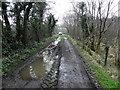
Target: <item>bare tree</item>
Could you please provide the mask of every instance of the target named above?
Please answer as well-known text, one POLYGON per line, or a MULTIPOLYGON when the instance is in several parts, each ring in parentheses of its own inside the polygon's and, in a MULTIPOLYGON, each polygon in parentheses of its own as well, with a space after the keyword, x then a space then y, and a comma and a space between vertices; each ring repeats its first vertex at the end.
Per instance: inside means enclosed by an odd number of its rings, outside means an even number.
POLYGON ((99 18, 100 23, 99 26, 99 34, 98 38, 97 49, 98 49, 101 43, 102 35, 105 31, 106 24, 108 17, 108 16, 110 13, 111 0, 110 0, 107 5, 107 12, 106 16, 102 17, 104 11, 104 9, 102 13, 102 6, 103 8, 102 4, 103 6, 103 1, 99 1, 99 8, 98 6, 99 18))

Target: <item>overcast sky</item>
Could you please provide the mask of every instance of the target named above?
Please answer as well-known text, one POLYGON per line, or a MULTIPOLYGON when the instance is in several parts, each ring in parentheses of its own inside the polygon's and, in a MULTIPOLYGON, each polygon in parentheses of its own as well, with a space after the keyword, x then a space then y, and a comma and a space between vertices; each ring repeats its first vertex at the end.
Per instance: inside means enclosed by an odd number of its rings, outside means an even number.
MULTIPOLYGON (((58 25, 59 24, 63 23, 62 22, 63 15, 64 17, 66 13, 70 11, 69 10, 73 9, 72 8, 72 6, 71 2, 76 1, 80 1, 78 2, 82 1, 86 2, 86 0, 48 0, 46 1, 51 1, 55 3, 56 4, 51 4, 52 8, 51 12, 54 13, 56 18, 59 19, 58 25)), ((112 9, 114 13, 115 11, 117 16, 118 5, 117 5, 119 0, 114 0, 113 4, 112 4, 111 8, 114 8, 112 9)), ((108 1, 110 0, 106 0, 104 1, 108 1)), ((87 0, 90 1, 92 0, 87 0)))

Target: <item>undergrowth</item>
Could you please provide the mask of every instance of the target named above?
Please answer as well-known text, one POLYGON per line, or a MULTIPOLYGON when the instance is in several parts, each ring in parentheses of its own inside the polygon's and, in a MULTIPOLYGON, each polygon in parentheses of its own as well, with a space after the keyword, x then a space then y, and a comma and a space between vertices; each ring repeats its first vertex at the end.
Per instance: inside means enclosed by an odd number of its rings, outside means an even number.
POLYGON ((15 51, 11 54, 10 55, 9 51, 5 50, 7 51, 4 51, 4 53, 7 52, 8 56, 7 57, 3 57, 2 59, 2 63, 0 63, 0 68, 1 72, 0 70, 0 76, 3 76, 4 77, 8 75, 8 74, 12 69, 12 67, 16 66, 22 62, 23 61, 27 59, 27 58, 35 53, 43 48, 55 39, 57 36, 52 36, 54 37, 50 37, 44 40, 39 43, 36 43, 30 44, 24 49, 19 49, 15 51))

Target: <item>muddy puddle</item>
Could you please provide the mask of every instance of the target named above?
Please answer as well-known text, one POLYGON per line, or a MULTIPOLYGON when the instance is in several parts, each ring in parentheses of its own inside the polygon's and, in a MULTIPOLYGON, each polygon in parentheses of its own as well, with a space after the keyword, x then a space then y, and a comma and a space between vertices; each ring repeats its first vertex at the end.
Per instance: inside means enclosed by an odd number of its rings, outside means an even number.
POLYGON ((45 66, 45 62, 41 59, 43 58, 39 58, 39 59, 30 64, 26 66, 19 72, 20 76, 23 80, 36 80, 44 76, 46 72, 45 66))
POLYGON ((54 61, 52 60, 54 59, 51 59, 52 52, 49 50, 47 50, 43 52, 42 55, 44 57, 39 57, 39 59, 38 59, 24 67, 19 73, 20 77, 24 80, 36 80, 42 77, 48 72, 49 72, 51 68, 54 61))
POLYGON ((49 48, 48 48, 43 52, 40 54, 36 54, 36 58, 37 57, 39 58, 37 59, 31 63, 27 65, 23 68, 21 70, 19 73, 20 77, 24 80, 37 80, 41 78, 48 72, 49 72, 52 67, 52 65, 54 62, 54 60, 52 56, 53 52, 53 47, 54 47, 58 44, 59 40, 56 40, 54 43, 49 46, 49 48))

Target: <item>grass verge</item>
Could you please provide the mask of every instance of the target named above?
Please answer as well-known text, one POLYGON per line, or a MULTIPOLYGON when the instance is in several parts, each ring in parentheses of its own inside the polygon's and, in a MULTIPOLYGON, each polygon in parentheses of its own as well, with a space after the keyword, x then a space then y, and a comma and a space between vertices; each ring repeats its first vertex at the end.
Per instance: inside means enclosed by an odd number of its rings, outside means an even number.
POLYGON ((96 78, 100 84, 103 88, 119 88, 120 82, 119 84, 118 80, 113 79, 106 71, 104 67, 101 66, 98 62, 98 61, 103 59, 103 58, 99 56, 101 55, 95 54, 97 53, 90 51, 92 52, 92 56, 86 51, 82 48, 80 47, 81 43, 82 42, 73 39, 69 36, 67 35, 63 35, 66 37, 70 40, 75 47, 75 49, 76 47, 78 51, 82 56, 83 57, 84 57, 85 62, 88 66, 88 67, 92 72, 93 74, 96 78))

